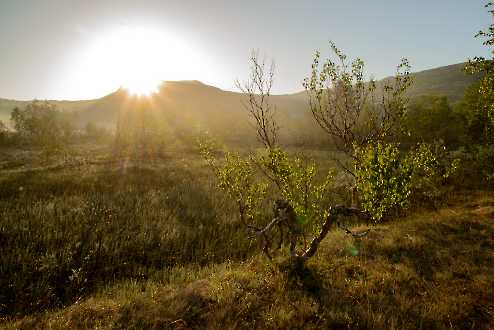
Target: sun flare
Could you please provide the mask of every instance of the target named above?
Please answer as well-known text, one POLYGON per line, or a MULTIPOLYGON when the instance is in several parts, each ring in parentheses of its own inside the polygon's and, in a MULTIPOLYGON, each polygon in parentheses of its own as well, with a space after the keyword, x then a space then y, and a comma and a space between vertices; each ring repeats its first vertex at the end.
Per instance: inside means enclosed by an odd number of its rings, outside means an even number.
POLYGON ((122 60, 121 67, 126 71, 122 76, 122 86, 132 94, 141 95, 148 95, 156 92, 161 81, 166 74, 164 67, 164 63, 167 58, 165 44, 171 41, 167 38, 155 31, 142 29, 130 29, 132 30, 123 31, 112 40, 116 43, 117 48, 122 60))
POLYGON ((175 34, 151 28, 139 27, 126 27, 102 34, 90 44, 86 53, 82 54, 80 64, 76 67, 76 71, 74 76, 78 86, 73 87, 89 86, 88 93, 106 93, 111 92, 121 87, 134 95, 150 95, 158 91, 162 82, 166 80, 176 80, 195 79, 199 76, 208 76, 208 65, 204 65, 204 57, 183 41, 175 34))
POLYGON ((149 96, 154 93, 158 92, 158 87, 161 81, 150 78, 151 79, 138 79, 136 78, 122 84, 122 87, 126 90, 132 95, 143 96, 149 96))

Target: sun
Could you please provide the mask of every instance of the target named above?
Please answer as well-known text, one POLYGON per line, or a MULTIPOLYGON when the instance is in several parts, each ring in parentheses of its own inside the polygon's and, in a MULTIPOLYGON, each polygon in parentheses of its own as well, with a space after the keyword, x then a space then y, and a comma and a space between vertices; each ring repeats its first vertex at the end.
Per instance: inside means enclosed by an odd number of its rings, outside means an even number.
POLYGON ((77 82, 73 88, 86 89, 87 94, 97 94, 110 93, 121 87, 127 90, 130 94, 139 95, 150 95, 158 91, 160 85, 166 80, 177 80, 196 79, 209 75, 206 70, 210 67, 205 62, 205 57, 180 38, 178 34, 150 27, 123 27, 100 34, 91 42, 86 51, 80 55, 81 59, 75 70, 74 78, 77 82))
POLYGON ((158 80, 151 77, 146 79, 146 77, 142 78, 135 77, 122 84, 123 89, 132 95, 141 96, 149 96, 153 94, 158 92, 158 88, 161 82, 158 80))
POLYGON ((134 82, 127 85, 123 85, 123 88, 128 91, 131 95, 142 96, 149 96, 153 94, 158 92, 158 83, 150 81, 150 82, 134 82))
POLYGON ((121 31, 118 35, 112 37, 116 47, 117 52, 116 56, 120 58, 117 61, 122 69, 121 78, 121 85, 132 94, 139 95, 149 95, 157 91, 158 86, 166 74, 166 69, 168 57, 165 45, 170 43, 170 38, 163 35, 155 31, 139 28, 135 28, 121 31))

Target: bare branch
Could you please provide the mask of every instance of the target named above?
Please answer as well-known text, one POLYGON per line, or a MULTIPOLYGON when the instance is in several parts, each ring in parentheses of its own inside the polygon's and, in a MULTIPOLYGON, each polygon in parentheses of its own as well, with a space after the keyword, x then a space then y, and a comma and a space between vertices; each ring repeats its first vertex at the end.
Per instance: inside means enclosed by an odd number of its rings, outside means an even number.
POLYGON ((236 85, 246 97, 247 101, 242 102, 244 108, 247 110, 254 122, 258 139, 268 148, 274 148, 277 144, 279 128, 274 119, 276 108, 270 103, 271 91, 273 85, 274 71, 274 62, 267 68, 264 58, 260 61, 258 51, 252 51, 250 58, 251 70, 249 79, 243 83, 236 81, 236 85))

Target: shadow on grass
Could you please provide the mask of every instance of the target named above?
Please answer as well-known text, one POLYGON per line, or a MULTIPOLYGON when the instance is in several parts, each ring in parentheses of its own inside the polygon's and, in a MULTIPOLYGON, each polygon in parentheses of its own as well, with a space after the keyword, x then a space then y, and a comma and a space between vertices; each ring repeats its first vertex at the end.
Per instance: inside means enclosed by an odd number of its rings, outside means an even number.
POLYGON ((411 264, 418 274, 427 280, 432 280, 435 272, 449 270, 452 265, 462 262, 469 263, 477 267, 485 266, 494 261, 491 251, 494 247, 494 227, 481 222, 473 216, 468 216, 463 214, 440 222, 431 222, 417 225, 414 231, 418 242, 414 242, 413 235, 395 239, 395 245, 380 248, 382 254, 388 257, 391 263, 403 262, 411 264))
POLYGON ((291 291, 299 292, 307 295, 318 301, 320 304, 322 296, 327 295, 326 290, 323 285, 324 281, 317 273, 303 262, 302 261, 289 258, 280 263, 279 267, 281 271, 287 275, 288 287, 291 291))

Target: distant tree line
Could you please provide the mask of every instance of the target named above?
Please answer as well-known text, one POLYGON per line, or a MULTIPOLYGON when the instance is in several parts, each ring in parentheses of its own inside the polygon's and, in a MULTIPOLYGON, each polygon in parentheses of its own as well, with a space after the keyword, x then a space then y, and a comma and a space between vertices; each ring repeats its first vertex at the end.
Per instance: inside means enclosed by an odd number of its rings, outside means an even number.
POLYGON ((29 146, 40 147, 46 149, 58 149, 71 143, 85 139, 96 140, 101 140, 109 135, 107 130, 91 122, 87 123, 84 129, 77 129, 73 115, 58 109, 54 104, 47 101, 43 101, 35 100, 22 108, 18 107, 14 108, 11 113, 10 123, 11 127, 0 121, 0 144, 4 145, 21 146, 29 146))
POLYGON ((51 103, 44 101, 35 101, 28 104, 24 109, 16 108, 11 112, 11 121, 19 140, 26 143, 50 146, 57 146, 63 144, 72 138, 74 133, 74 128, 69 118, 60 111, 51 103))

